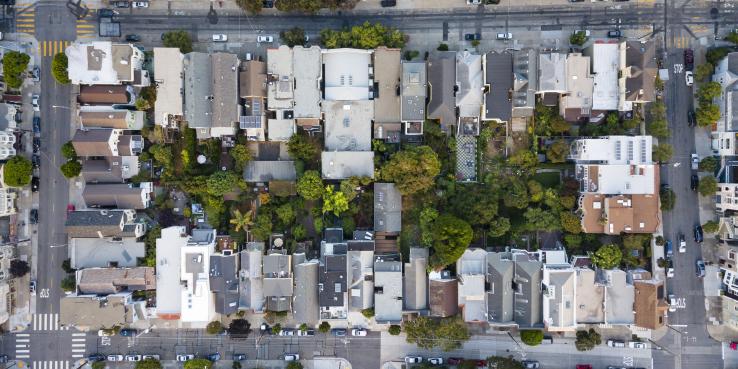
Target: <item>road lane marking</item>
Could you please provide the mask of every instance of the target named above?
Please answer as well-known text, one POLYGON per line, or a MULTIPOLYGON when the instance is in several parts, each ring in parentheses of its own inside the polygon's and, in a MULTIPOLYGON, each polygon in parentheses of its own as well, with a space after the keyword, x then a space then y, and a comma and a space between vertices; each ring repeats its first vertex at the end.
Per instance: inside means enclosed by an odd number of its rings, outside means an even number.
POLYGON ((72 336, 78 337, 82 336, 80 337, 86 337, 87 334, 86 333, 82 333, 76 332, 71 334, 73 335, 72 336))
POLYGON ((30 339, 22 339, 16 338, 16 340, 15 340, 17 343, 22 342, 30 342, 30 339))
POLYGON ((16 355, 15 358, 18 359, 25 359, 30 358, 30 355, 16 355))
POLYGON ((16 350, 16 353, 30 353, 30 350, 16 350))

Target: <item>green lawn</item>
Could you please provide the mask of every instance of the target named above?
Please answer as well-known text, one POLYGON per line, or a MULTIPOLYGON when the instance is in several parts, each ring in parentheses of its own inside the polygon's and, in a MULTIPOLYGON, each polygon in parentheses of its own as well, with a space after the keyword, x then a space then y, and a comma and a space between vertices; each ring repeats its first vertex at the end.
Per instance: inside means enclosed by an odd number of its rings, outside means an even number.
POLYGON ((560 172, 544 172, 542 173, 536 173, 533 177, 533 179, 541 183, 544 187, 549 188, 555 188, 559 186, 560 182, 560 172))

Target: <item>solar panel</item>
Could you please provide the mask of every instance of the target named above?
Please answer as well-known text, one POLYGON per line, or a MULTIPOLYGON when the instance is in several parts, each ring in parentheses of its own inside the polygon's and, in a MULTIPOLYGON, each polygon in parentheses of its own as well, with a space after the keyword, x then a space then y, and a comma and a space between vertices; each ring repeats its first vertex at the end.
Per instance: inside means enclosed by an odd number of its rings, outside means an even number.
POLYGON ((240 129, 248 129, 252 128, 255 129, 262 128, 262 121, 261 116, 241 116, 239 117, 240 129))

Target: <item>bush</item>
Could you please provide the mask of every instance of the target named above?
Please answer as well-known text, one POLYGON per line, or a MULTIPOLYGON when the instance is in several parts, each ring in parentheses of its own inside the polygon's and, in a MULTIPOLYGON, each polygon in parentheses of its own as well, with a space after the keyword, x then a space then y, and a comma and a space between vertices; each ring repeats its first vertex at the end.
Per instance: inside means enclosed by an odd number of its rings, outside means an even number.
POLYGON ((5 53, 2 60, 3 68, 3 75, 8 87, 12 89, 16 89, 20 88, 23 82, 24 75, 30 61, 30 56, 26 54, 15 51, 10 51, 5 53))
POLYGON ((77 177, 81 173, 82 167, 81 163, 76 160, 71 160, 61 165, 60 169, 63 175, 67 178, 72 178, 77 177))
POLYGON ((388 328, 388 333, 395 336, 400 334, 401 332, 401 326, 399 325, 390 325, 389 330, 388 328))
POLYGON ((655 237, 655 244, 659 246, 661 246, 665 245, 665 240, 663 236, 659 235, 655 237))
POLYGON ((181 53, 186 54, 192 52, 192 40, 188 32, 183 30, 177 30, 173 31, 169 31, 164 33, 162 37, 164 47, 168 47, 179 48, 181 53))
POLYGON ((329 29, 325 29, 321 30, 320 35, 321 42, 327 49, 340 48, 375 49, 380 46, 385 46, 389 48, 403 48, 405 44, 405 40, 406 36, 398 30, 390 27, 386 27, 379 23, 372 24, 366 20, 366 23, 337 31, 329 29))
POLYGON ((194 359, 192 359, 187 361, 183 364, 184 369, 211 369, 211 368, 213 364, 210 360, 198 358, 194 359))
POLYGON ((237 5, 243 10, 252 14, 259 14, 263 7, 263 3, 262 0, 236 0, 237 5))
POLYGON ((10 267, 9 271, 12 276, 17 278, 21 277, 25 275, 30 271, 30 267, 28 263, 19 259, 13 259, 10 263, 10 267))
POLYGON ((717 190, 717 182, 715 178, 711 176, 701 177, 698 186, 698 192, 703 196, 710 196, 714 195, 717 190))
POLYGON ((587 331, 576 331, 576 337, 575 346, 578 351, 588 351, 601 344, 601 335, 591 328, 587 331))
POLYGON ((71 141, 64 143, 61 148, 61 152, 64 157, 68 160, 72 160, 77 158, 76 150, 75 150, 73 145, 71 141))
POLYGON ((91 368, 94 369, 105 369, 106 367, 106 362, 104 361, 96 361, 91 364, 91 368))
MULTIPOLYGON (((525 369, 522 363, 511 356, 507 357, 497 356, 487 357, 488 366, 489 368, 502 369, 525 369)), ((476 367, 476 365, 473 366, 476 367)))
POLYGON ((319 325, 318 330, 323 333, 328 333, 331 329, 331 325, 326 321, 324 321, 319 325))
POLYGON ((286 369, 303 369, 303 365, 298 361, 291 361, 286 365, 286 369))
POLYGON ((6 162, 3 168, 3 180, 6 185, 12 187, 23 187, 31 183, 32 163, 26 158, 19 156, 14 156, 6 162))
POLYGON ((543 331, 539 330, 522 330, 520 333, 521 341, 529 346, 536 346, 542 343, 543 337, 543 331))
POLYGON ((61 280, 60 287, 66 292, 72 292, 76 290, 76 280, 74 275, 70 275, 61 280))
POLYGON ((68 57, 62 52, 55 55, 52 61, 51 69, 52 75, 56 82, 63 85, 69 84, 71 81, 68 76, 68 57))
POLYGON ((676 196, 672 189, 661 189, 660 194, 661 205, 660 207, 662 211, 666 211, 671 210, 675 207, 676 196))
POLYGON ((368 309, 364 309, 361 311, 363 316, 368 319, 369 319, 375 316, 375 312, 374 308, 366 308, 368 309))
POLYGON ((702 225, 703 231, 706 233, 715 233, 717 232, 719 228, 719 224, 717 221, 711 220, 709 221, 708 221, 702 225))
POLYGON ((573 33, 570 37, 570 42, 571 44, 581 46, 587 41, 587 37, 585 32, 583 31, 573 33))
POLYGON ((140 361, 136 362, 135 367, 135 369, 162 369, 162 366, 159 360, 151 359, 147 359, 140 361))
POLYGON ((419 56, 419 51, 415 50, 407 50, 406 52, 405 50, 403 57, 406 61, 410 61, 419 56))
POLYGON ((207 333, 213 335, 222 333, 224 330, 224 328, 220 321, 212 321, 207 325, 206 330, 207 333))
POLYGON ((600 247, 596 252, 591 255, 591 259, 593 264, 598 267, 604 269, 612 269, 618 266, 622 259, 622 253, 620 249, 617 245, 612 244, 608 244, 600 247))
POLYGON ((305 33, 303 29, 298 27, 294 27, 290 29, 280 32, 280 37, 283 43, 287 44, 289 47, 293 47, 297 45, 303 45, 305 42, 305 33))
POLYGON ((437 51, 449 51, 449 47, 448 44, 444 43, 440 43, 438 47, 437 46, 437 51))
POLYGON ((243 338, 247 337, 251 332, 251 326, 249 321, 245 319, 233 319, 229 325, 228 331, 230 336, 235 336, 243 338))
POLYGON ((282 329, 281 326, 282 325, 278 323, 273 326, 272 327, 272 333, 275 334, 275 335, 280 333, 282 329))

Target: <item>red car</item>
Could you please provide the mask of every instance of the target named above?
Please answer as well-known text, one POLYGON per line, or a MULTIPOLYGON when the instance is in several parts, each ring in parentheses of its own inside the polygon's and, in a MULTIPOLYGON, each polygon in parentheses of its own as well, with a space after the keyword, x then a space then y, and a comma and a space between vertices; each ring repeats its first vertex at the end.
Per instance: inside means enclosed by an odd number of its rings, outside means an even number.
POLYGON ((75 205, 71 204, 68 204, 67 207, 67 211, 68 213, 71 212, 75 211, 76 209, 75 205))
POLYGON ((476 360, 476 363, 477 367, 487 367, 487 361, 485 360, 476 360))
POLYGON ((576 364, 576 369, 592 369, 592 366, 589 364, 578 364, 577 366, 576 364))
POLYGON ((456 358, 452 357, 447 359, 447 364, 450 365, 457 365, 461 363, 464 359, 462 358, 456 358))
POLYGON ((738 342, 734 342, 736 341, 730 343, 730 349, 733 350, 738 350, 738 342))

